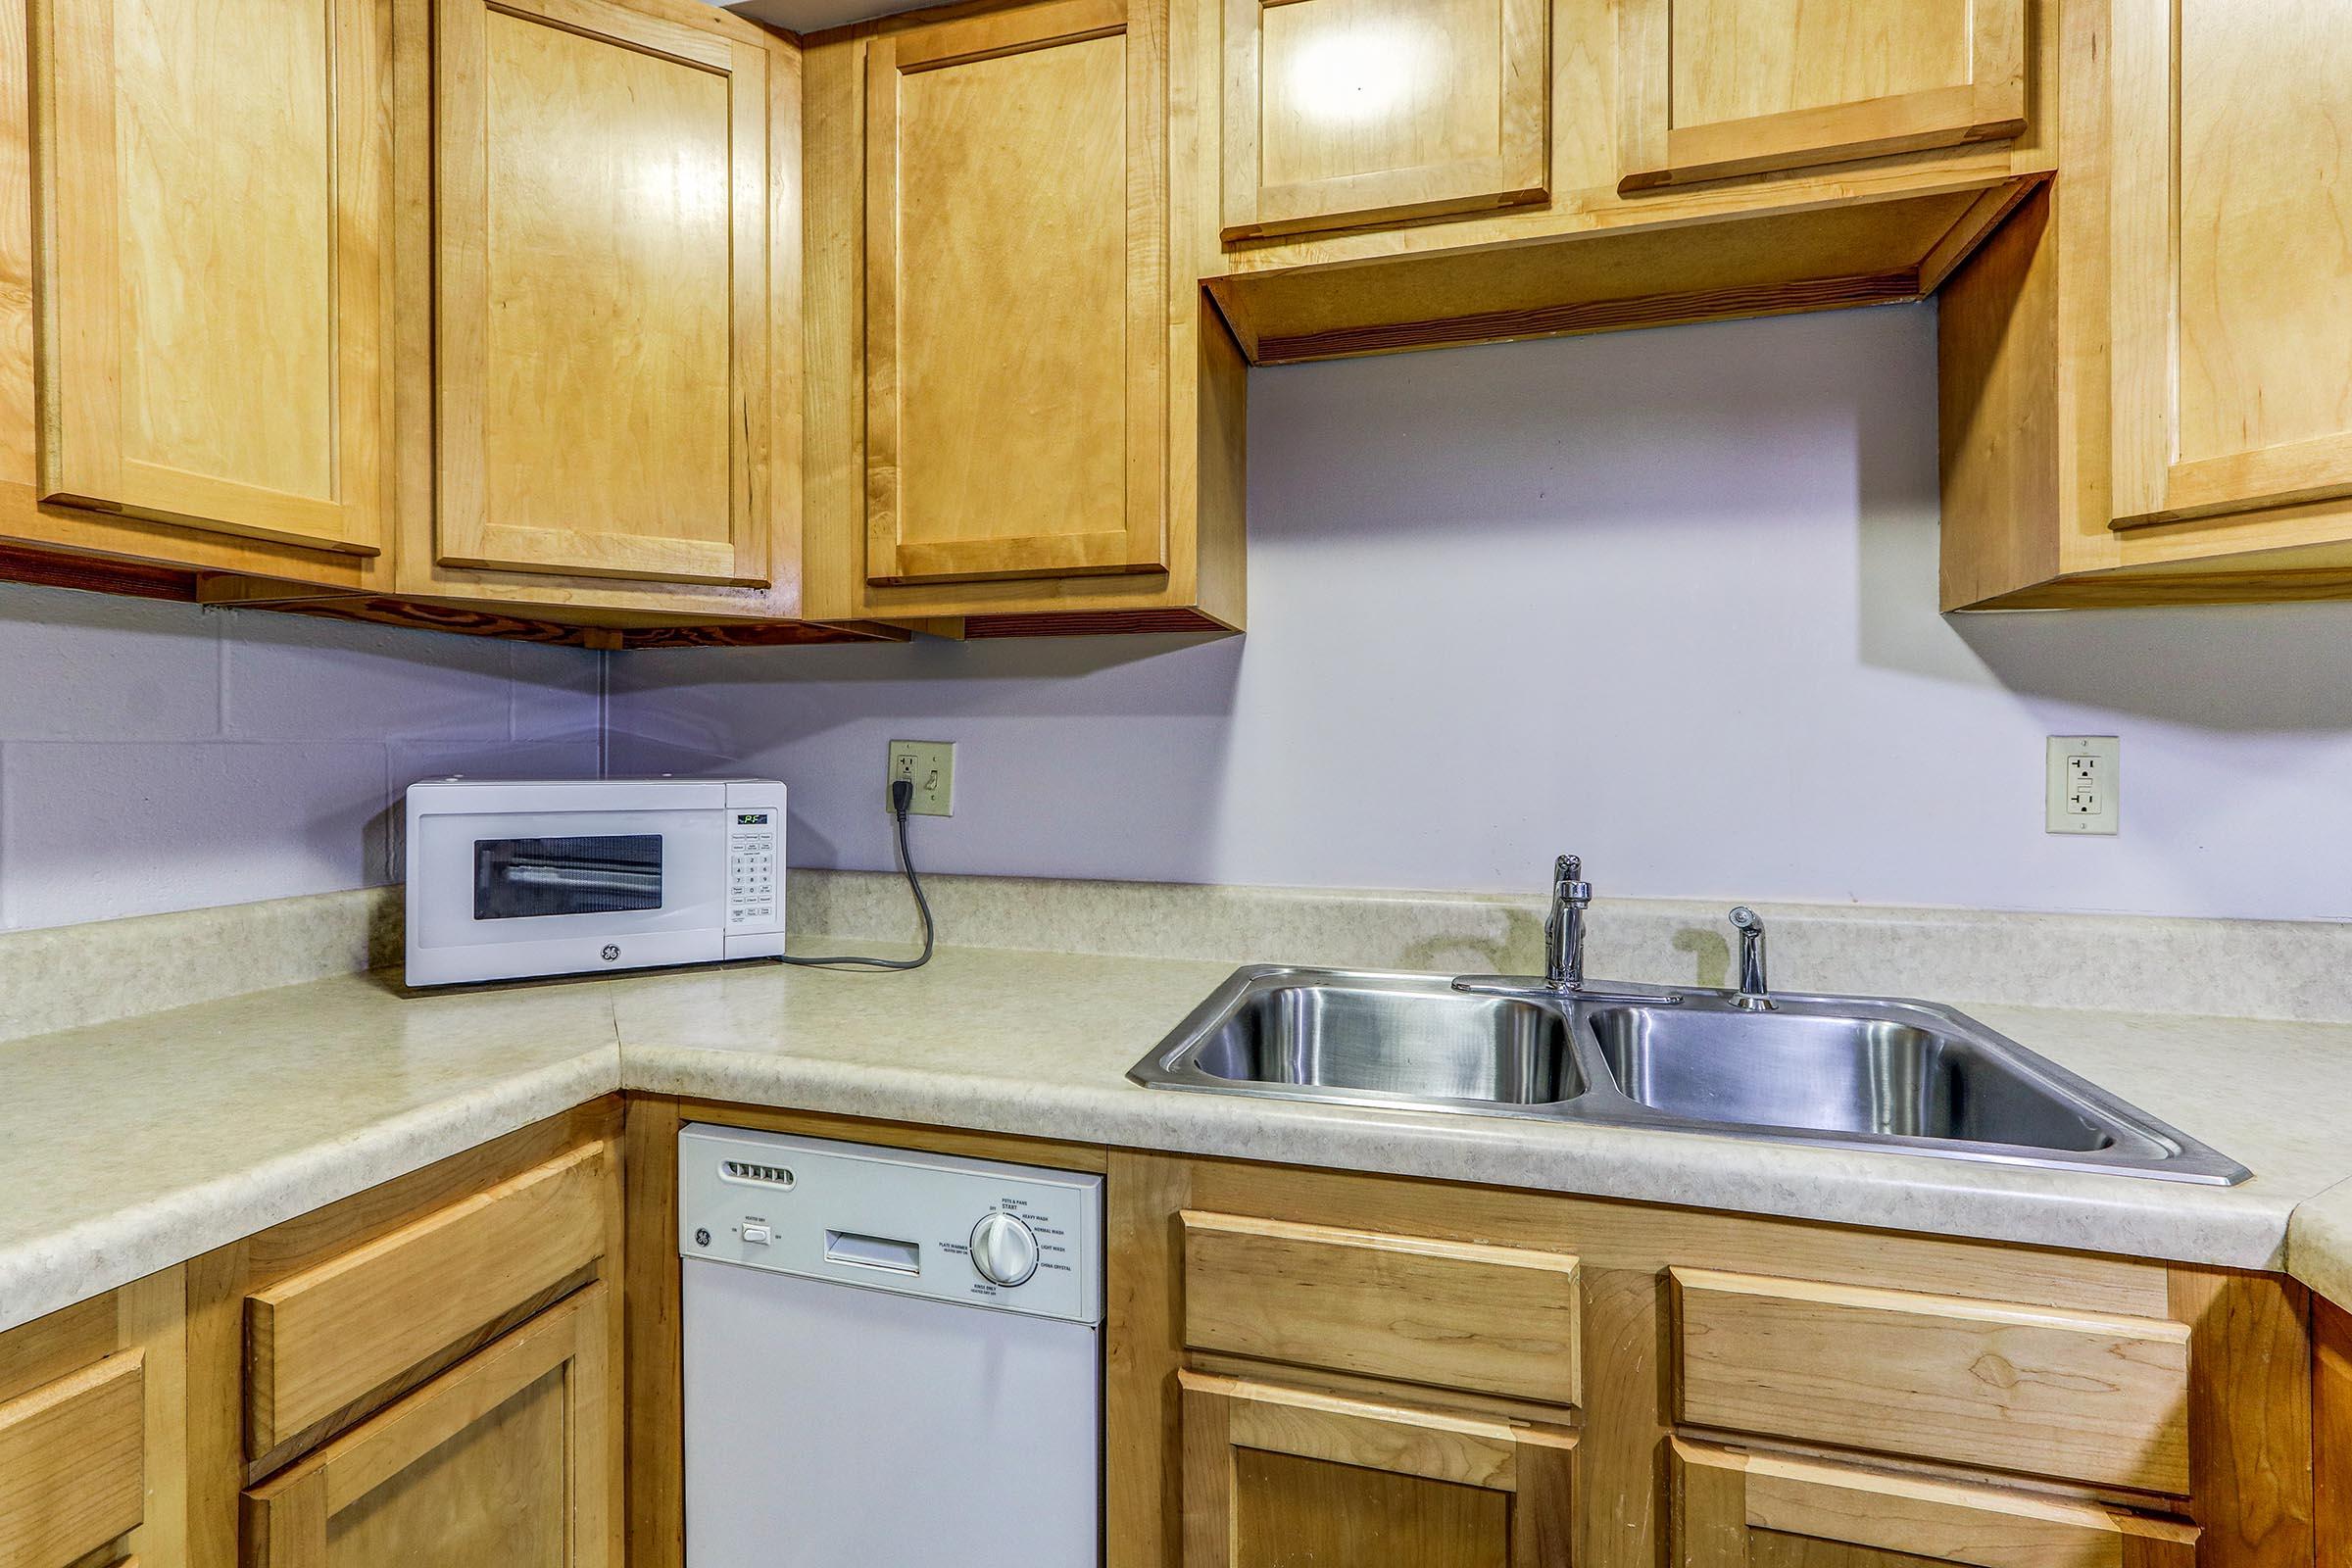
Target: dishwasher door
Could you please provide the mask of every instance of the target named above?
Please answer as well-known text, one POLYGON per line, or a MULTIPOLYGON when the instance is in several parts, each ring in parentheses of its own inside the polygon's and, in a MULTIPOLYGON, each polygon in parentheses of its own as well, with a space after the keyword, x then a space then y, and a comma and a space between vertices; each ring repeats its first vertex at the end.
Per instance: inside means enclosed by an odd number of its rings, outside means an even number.
POLYGON ((696 1568, 1094 1568, 1100 1563, 1101 1348, 1096 1325, 1005 1312, 689 1257, 682 1262, 687 1565, 696 1568))

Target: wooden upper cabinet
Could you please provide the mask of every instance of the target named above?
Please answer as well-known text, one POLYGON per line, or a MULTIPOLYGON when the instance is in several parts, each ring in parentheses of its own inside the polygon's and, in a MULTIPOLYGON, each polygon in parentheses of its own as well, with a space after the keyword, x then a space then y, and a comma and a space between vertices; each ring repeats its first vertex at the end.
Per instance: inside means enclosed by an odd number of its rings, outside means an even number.
POLYGON ((2193 1527, 2085 1500, 1848 1467, 1831 1463, 1716 1447, 1673 1439, 1671 1487, 1675 1568, 1922 1568, 1929 1562, 1991 1568, 2194 1568, 2198 1531, 2193 1527))
POLYGON ((1570 1561, 1576 1530, 1574 1507, 1575 1434, 1489 1415, 1473 1415, 1186 1371, 1181 1373, 1183 1568, 1293 1568, 1305 1564, 1405 1563, 1452 1568, 1547 1568, 1570 1561))
POLYGON ((1619 12, 1624 192, 2015 136, 2026 123, 2027 0, 1622 0, 1619 12))
POLYGON ((1547 0, 1224 0, 1223 235, 1229 240, 1404 220, 1542 200, 1547 188, 1549 63, 1547 0))
POLYGON ((36 0, 29 11, 34 62, 40 498, 239 536, 368 558, 384 549, 390 507, 390 289, 384 262, 391 199, 387 131, 389 15, 379 0, 180 0, 167 5, 123 5, 115 0, 36 0))
POLYGON ((1169 563, 1164 483, 1167 314, 1159 34, 1130 26, 1126 0, 1054 0, 1035 6, 922 26, 874 38, 866 57, 866 576, 874 584, 894 584, 1164 571, 1169 563))
POLYGON ((2291 0, 2125 0, 2114 7, 2111 102, 2113 509, 2118 527, 2352 496, 2352 148, 2343 131, 2352 122, 2352 8, 2291 0))
POLYGON ((593 1283, 480 1351, 358 1429, 245 1494, 244 1561, 254 1568, 391 1568, 405 1564, 532 1564, 550 1568, 612 1568, 620 1562, 621 1470, 618 1372, 612 1353, 610 1286, 593 1283))
POLYGON ((633 580, 761 584, 770 573, 768 53, 720 24, 592 0, 446 0, 436 9, 437 560, 446 564, 633 580))

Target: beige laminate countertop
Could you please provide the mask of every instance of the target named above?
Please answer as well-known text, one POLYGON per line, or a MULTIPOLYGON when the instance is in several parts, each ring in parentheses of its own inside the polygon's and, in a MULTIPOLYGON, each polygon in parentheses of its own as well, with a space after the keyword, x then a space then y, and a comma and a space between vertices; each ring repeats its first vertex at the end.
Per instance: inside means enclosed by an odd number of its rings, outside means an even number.
POLYGON ((419 995, 381 973, 319 981, 0 1045, 0 1330, 456 1153, 616 1088, 1115 1145, 1470 1181, 2296 1273, 2322 1292, 2352 1301, 2352 1152, 2336 1108, 2352 1102, 2352 1026, 1962 1005, 1977 1018, 2241 1160, 2256 1175, 2232 1189, 1506 1118, 1391 1112, 1136 1088, 1124 1073, 1232 970, 1229 963, 945 948, 929 967, 906 975, 847 974, 760 965, 419 995))

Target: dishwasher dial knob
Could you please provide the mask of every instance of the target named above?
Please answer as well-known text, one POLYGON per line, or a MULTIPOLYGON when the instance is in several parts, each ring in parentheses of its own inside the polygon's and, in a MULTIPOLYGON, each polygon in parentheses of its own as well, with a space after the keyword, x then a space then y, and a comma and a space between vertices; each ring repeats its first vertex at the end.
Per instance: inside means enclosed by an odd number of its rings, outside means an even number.
POLYGON ((1035 1273, 1039 1260, 1039 1245, 1028 1225, 1013 1214, 998 1211, 984 1215, 971 1232, 970 1251, 977 1272, 993 1285, 1007 1288, 1021 1286, 1035 1273))

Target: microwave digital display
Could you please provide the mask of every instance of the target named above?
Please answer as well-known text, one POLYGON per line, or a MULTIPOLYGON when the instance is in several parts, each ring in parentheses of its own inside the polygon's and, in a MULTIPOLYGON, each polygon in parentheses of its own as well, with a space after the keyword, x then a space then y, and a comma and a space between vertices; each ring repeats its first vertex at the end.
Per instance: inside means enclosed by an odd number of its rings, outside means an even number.
POLYGON ((476 840, 474 844, 473 906, 475 920, 497 920, 573 914, 661 909, 662 905, 663 840, 661 834, 476 840))

